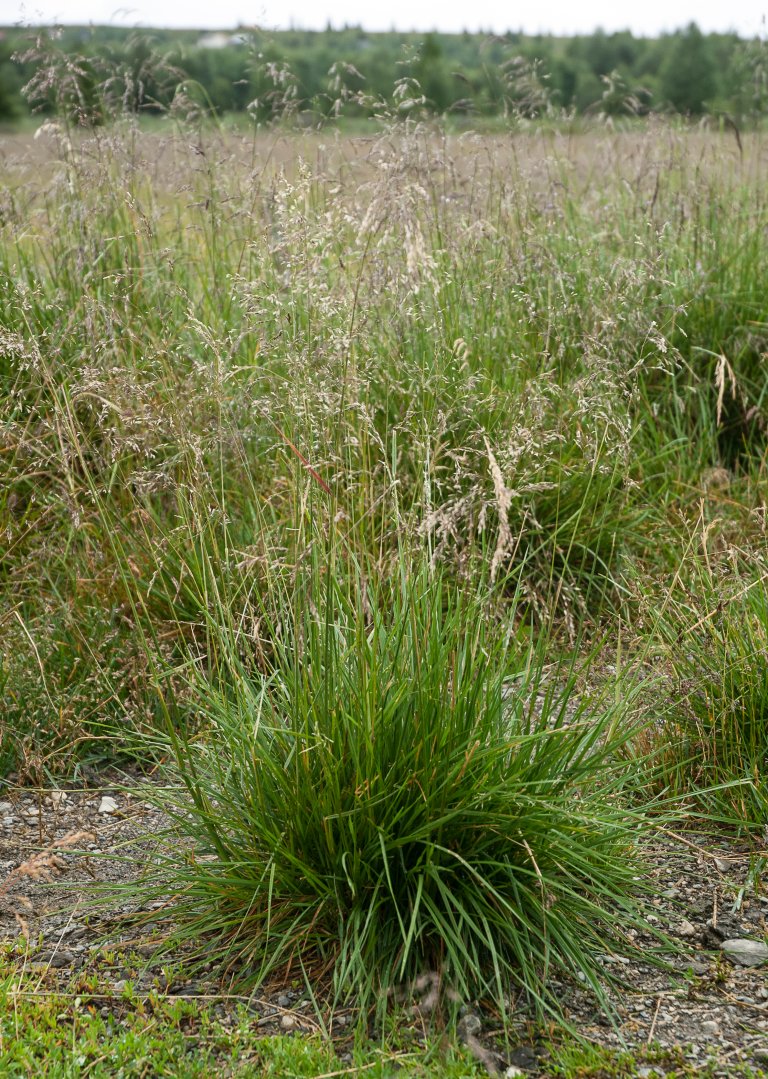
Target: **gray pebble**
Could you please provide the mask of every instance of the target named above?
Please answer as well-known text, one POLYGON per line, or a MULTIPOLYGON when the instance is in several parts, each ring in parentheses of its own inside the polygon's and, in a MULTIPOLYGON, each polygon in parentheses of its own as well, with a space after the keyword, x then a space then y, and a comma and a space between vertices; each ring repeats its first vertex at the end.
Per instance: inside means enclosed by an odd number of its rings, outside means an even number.
POLYGON ((476 1035, 482 1030, 482 1023, 479 1017, 473 1013, 468 1013, 460 1020, 457 1026, 457 1031, 460 1038, 465 1039, 476 1035))
POLYGON ((52 952, 44 952, 39 955, 39 961, 46 964, 55 969, 62 969, 72 964, 74 957, 70 951, 62 949, 52 952))
POLYGON ((745 967, 759 966, 768 960, 768 946, 764 942, 741 938, 735 938, 722 941, 721 949, 732 962, 745 967))

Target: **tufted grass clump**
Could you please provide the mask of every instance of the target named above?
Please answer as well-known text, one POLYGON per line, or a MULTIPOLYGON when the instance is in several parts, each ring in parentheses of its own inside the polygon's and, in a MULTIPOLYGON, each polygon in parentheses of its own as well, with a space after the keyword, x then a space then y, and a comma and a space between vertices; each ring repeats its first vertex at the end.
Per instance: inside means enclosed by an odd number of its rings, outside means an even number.
POLYGON ((232 655, 228 675, 196 679, 203 732, 197 739, 174 733, 172 779, 160 801, 176 822, 144 887, 151 897, 164 897, 174 943, 195 941, 200 957, 248 984, 286 970, 329 988, 330 999, 386 1011, 399 992, 427 973, 437 976, 447 1000, 490 997, 506 1015, 511 995, 522 991, 540 1010, 558 1010, 553 976, 577 976, 601 994, 598 954, 607 951, 637 918, 636 844, 646 816, 621 800, 629 771, 616 752, 630 734, 619 705, 591 706, 574 694, 575 674, 566 666, 544 668, 542 644, 524 644, 496 625, 487 602, 458 592, 419 556, 401 559, 389 582, 374 584, 359 568, 314 564, 291 619, 271 628, 272 658, 266 670, 232 655))

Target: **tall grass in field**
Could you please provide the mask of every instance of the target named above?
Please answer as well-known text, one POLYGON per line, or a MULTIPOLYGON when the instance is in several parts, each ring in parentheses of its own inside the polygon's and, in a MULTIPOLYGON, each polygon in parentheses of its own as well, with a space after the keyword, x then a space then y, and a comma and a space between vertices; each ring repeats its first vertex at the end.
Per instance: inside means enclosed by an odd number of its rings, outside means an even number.
POLYGON ((488 994, 503 1008, 515 986, 547 1009, 555 970, 599 986, 596 957, 636 919, 633 846, 648 816, 638 796, 645 758, 663 762, 666 790, 738 789, 739 814, 753 824, 762 812, 761 650, 764 541, 765 375, 768 275, 761 144, 650 122, 645 129, 454 137, 409 122, 357 141, 330 134, 234 136, 195 127, 144 136, 131 124, 79 132, 49 122, 3 179, 0 243, 0 526, 6 545, 0 573, 1 774, 40 781, 96 761, 170 755, 177 832, 153 886, 174 893, 179 928, 244 977, 262 978, 282 966, 328 982, 332 996, 382 1005, 427 970, 438 974, 449 998, 488 994), (669 665, 674 721, 647 725, 638 696, 614 671, 619 651, 638 661, 660 653, 669 665), (734 606, 711 614, 728 565, 734 606), (645 755, 626 745, 642 725, 645 755))
POLYGON ((731 551, 728 562, 700 563, 690 557, 671 588, 656 603, 654 627, 658 642, 657 655, 668 671, 665 686, 668 696, 660 712, 657 751, 659 775, 670 791, 688 799, 714 819, 764 831, 766 819, 766 766, 768 762, 768 684, 766 672, 768 605, 765 561, 746 558, 742 552, 731 551))

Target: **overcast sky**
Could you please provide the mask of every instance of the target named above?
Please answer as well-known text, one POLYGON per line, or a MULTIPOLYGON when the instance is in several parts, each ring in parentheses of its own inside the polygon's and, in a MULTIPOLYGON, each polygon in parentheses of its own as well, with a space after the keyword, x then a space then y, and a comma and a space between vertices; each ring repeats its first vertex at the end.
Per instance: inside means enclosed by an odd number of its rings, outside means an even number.
POLYGON ((73 23, 111 23, 120 25, 213 28, 257 25, 268 30, 295 27, 320 29, 328 25, 361 24, 368 30, 441 30, 446 32, 467 30, 549 32, 560 34, 589 33, 599 26, 608 31, 630 29, 637 34, 653 35, 682 27, 695 20, 703 31, 735 30, 743 35, 765 35, 768 0, 653 0, 631 6, 611 0, 547 0, 514 4, 498 0, 476 0, 469 4, 451 0, 369 0, 364 6, 354 0, 138 0, 120 7, 120 0, 0 0, 0 24, 73 23))

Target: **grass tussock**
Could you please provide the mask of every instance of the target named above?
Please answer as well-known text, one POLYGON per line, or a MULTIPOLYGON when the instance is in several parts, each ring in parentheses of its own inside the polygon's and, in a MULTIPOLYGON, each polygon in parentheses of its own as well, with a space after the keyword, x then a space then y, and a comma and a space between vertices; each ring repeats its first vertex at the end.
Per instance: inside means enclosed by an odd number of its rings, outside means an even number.
POLYGON ((286 968, 328 976, 335 1000, 387 1010, 400 987, 414 984, 425 971, 436 971, 445 1001, 491 996, 506 1015, 510 992, 521 989, 543 1009, 558 1010, 550 979, 564 973, 600 987, 596 954, 641 921, 632 893, 639 871, 631 853, 647 816, 621 799, 629 777, 619 751, 631 735, 625 702, 576 703, 573 671, 546 669, 541 649, 503 638, 482 598, 458 598, 443 577, 417 556, 402 559, 390 584, 378 584, 356 569, 343 578, 327 564, 312 572, 292 623, 269 635, 276 644, 267 670, 257 675, 234 656, 222 684, 198 683, 194 696, 203 715, 204 738, 174 737, 176 794, 162 796, 161 805, 180 821, 190 846, 181 860, 175 832, 155 868, 153 888, 176 897, 166 909, 185 939, 200 941, 202 955, 257 981, 286 968))

